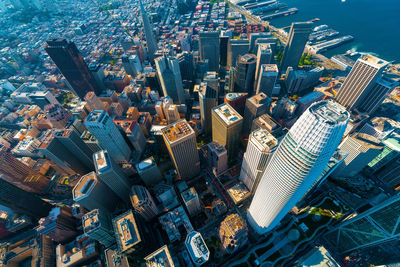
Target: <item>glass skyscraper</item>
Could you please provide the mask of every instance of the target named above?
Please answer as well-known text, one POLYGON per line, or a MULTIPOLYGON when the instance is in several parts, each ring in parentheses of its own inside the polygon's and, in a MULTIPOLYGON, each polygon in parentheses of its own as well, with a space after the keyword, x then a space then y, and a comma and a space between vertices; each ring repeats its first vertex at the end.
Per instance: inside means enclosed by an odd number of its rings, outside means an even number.
POLYGON ((288 133, 283 139, 267 166, 258 186, 248 212, 248 217, 249 223, 257 233, 263 234, 275 227, 280 221, 295 205, 299 201, 320 175, 330 159, 342 138, 349 118, 349 114, 345 109, 334 102, 330 101, 322 101, 314 104, 308 108, 292 127, 288 133))

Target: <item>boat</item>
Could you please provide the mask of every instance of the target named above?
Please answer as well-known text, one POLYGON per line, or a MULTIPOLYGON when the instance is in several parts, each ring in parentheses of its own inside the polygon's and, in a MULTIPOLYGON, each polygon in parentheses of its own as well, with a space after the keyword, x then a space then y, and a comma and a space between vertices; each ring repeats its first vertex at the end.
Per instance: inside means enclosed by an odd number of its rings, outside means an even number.
POLYGON ((328 25, 321 25, 316 27, 312 30, 315 32, 319 31, 326 30, 328 29, 328 25))

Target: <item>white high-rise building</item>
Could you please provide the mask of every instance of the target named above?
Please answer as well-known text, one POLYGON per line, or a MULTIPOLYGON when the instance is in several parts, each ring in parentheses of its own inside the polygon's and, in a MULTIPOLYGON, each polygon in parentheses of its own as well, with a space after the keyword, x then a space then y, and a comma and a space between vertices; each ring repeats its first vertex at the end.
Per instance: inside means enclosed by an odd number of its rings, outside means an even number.
MULTIPOLYGON (((339 90, 336 96, 337 101, 347 108, 353 109, 361 107, 365 102, 369 102, 372 96, 375 96, 372 98, 379 98, 380 96, 373 95, 378 91, 375 87, 379 78, 381 77, 383 71, 389 63, 374 56, 370 55, 365 55, 358 59, 339 90)), ((367 106, 363 108, 367 111, 370 109, 367 106)))
POLYGON ((303 196, 319 176, 328 163, 334 152, 338 146, 342 138, 350 116, 348 112, 342 107, 336 103, 331 101, 320 101, 310 106, 297 121, 292 127, 284 138, 271 158, 260 181, 249 209, 248 214, 249 223, 257 233, 263 234, 277 226, 281 220, 303 196))
POLYGON ((263 129, 258 129, 250 134, 250 135, 246 151, 243 159, 240 176, 240 180, 244 183, 249 190, 254 192, 267 165, 270 159, 278 144, 278 140, 271 134, 267 130, 263 129))
POLYGON ((270 44, 259 44, 258 46, 257 55, 257 59, 255 77, 255 89, 257 88, 257 84, 258 78, 260 74, 261 66, 263 64, 271 64, 271 63, 273 59, 272 50, 270 44))
POLYGON ((84 123, 86 127, 93 135, 98 141, 100 146, 104 149, 107 150, 111 157, 117 162, 126 162, 130 159, 131 151, 128 145, 119 131, 117 127, 114 123, 111 117, 103 110, 93 110, 89 115, 84 123))

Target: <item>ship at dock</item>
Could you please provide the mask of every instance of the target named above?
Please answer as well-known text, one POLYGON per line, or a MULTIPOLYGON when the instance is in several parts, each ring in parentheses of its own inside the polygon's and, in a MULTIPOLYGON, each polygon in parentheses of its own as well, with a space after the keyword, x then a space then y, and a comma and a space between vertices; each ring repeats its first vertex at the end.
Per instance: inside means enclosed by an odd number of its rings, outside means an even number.
POLYGON ((345 36, 327 41, 326 41, 312 45, 307 45, 307 48, 311 51, 315 53, 318 53, 326 51, 329 49, 331 49, 339 46, 345 43, 350 42, 354 40, 354 37, 350 35, 347 35, 345 36))

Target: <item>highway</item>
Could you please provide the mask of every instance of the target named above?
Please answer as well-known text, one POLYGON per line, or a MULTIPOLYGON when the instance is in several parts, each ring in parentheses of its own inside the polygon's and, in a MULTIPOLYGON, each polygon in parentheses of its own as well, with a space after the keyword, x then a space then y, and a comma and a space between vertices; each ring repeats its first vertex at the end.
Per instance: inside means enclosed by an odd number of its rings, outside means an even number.
MULTIPOLYGON (((239 12, 246 17, 247 21, 252 24, 260 24, 264 26, 265 27, 269 27, 270 31, 279 39, 281 43, 286 45, 287 41, 287 37, 280 32, 280 29, 273 26, 268 22, 262 20, 258 17, 251 14, 245 9, 232 3, 228 1, 229 4, 235 11, 239 12)), ((305 51, 313 55, 325 69, 332 70, 340 69, 342 68, 326 57, 320 54, 318 54, 312 51, 309 51, 306 47, 305 51)))

